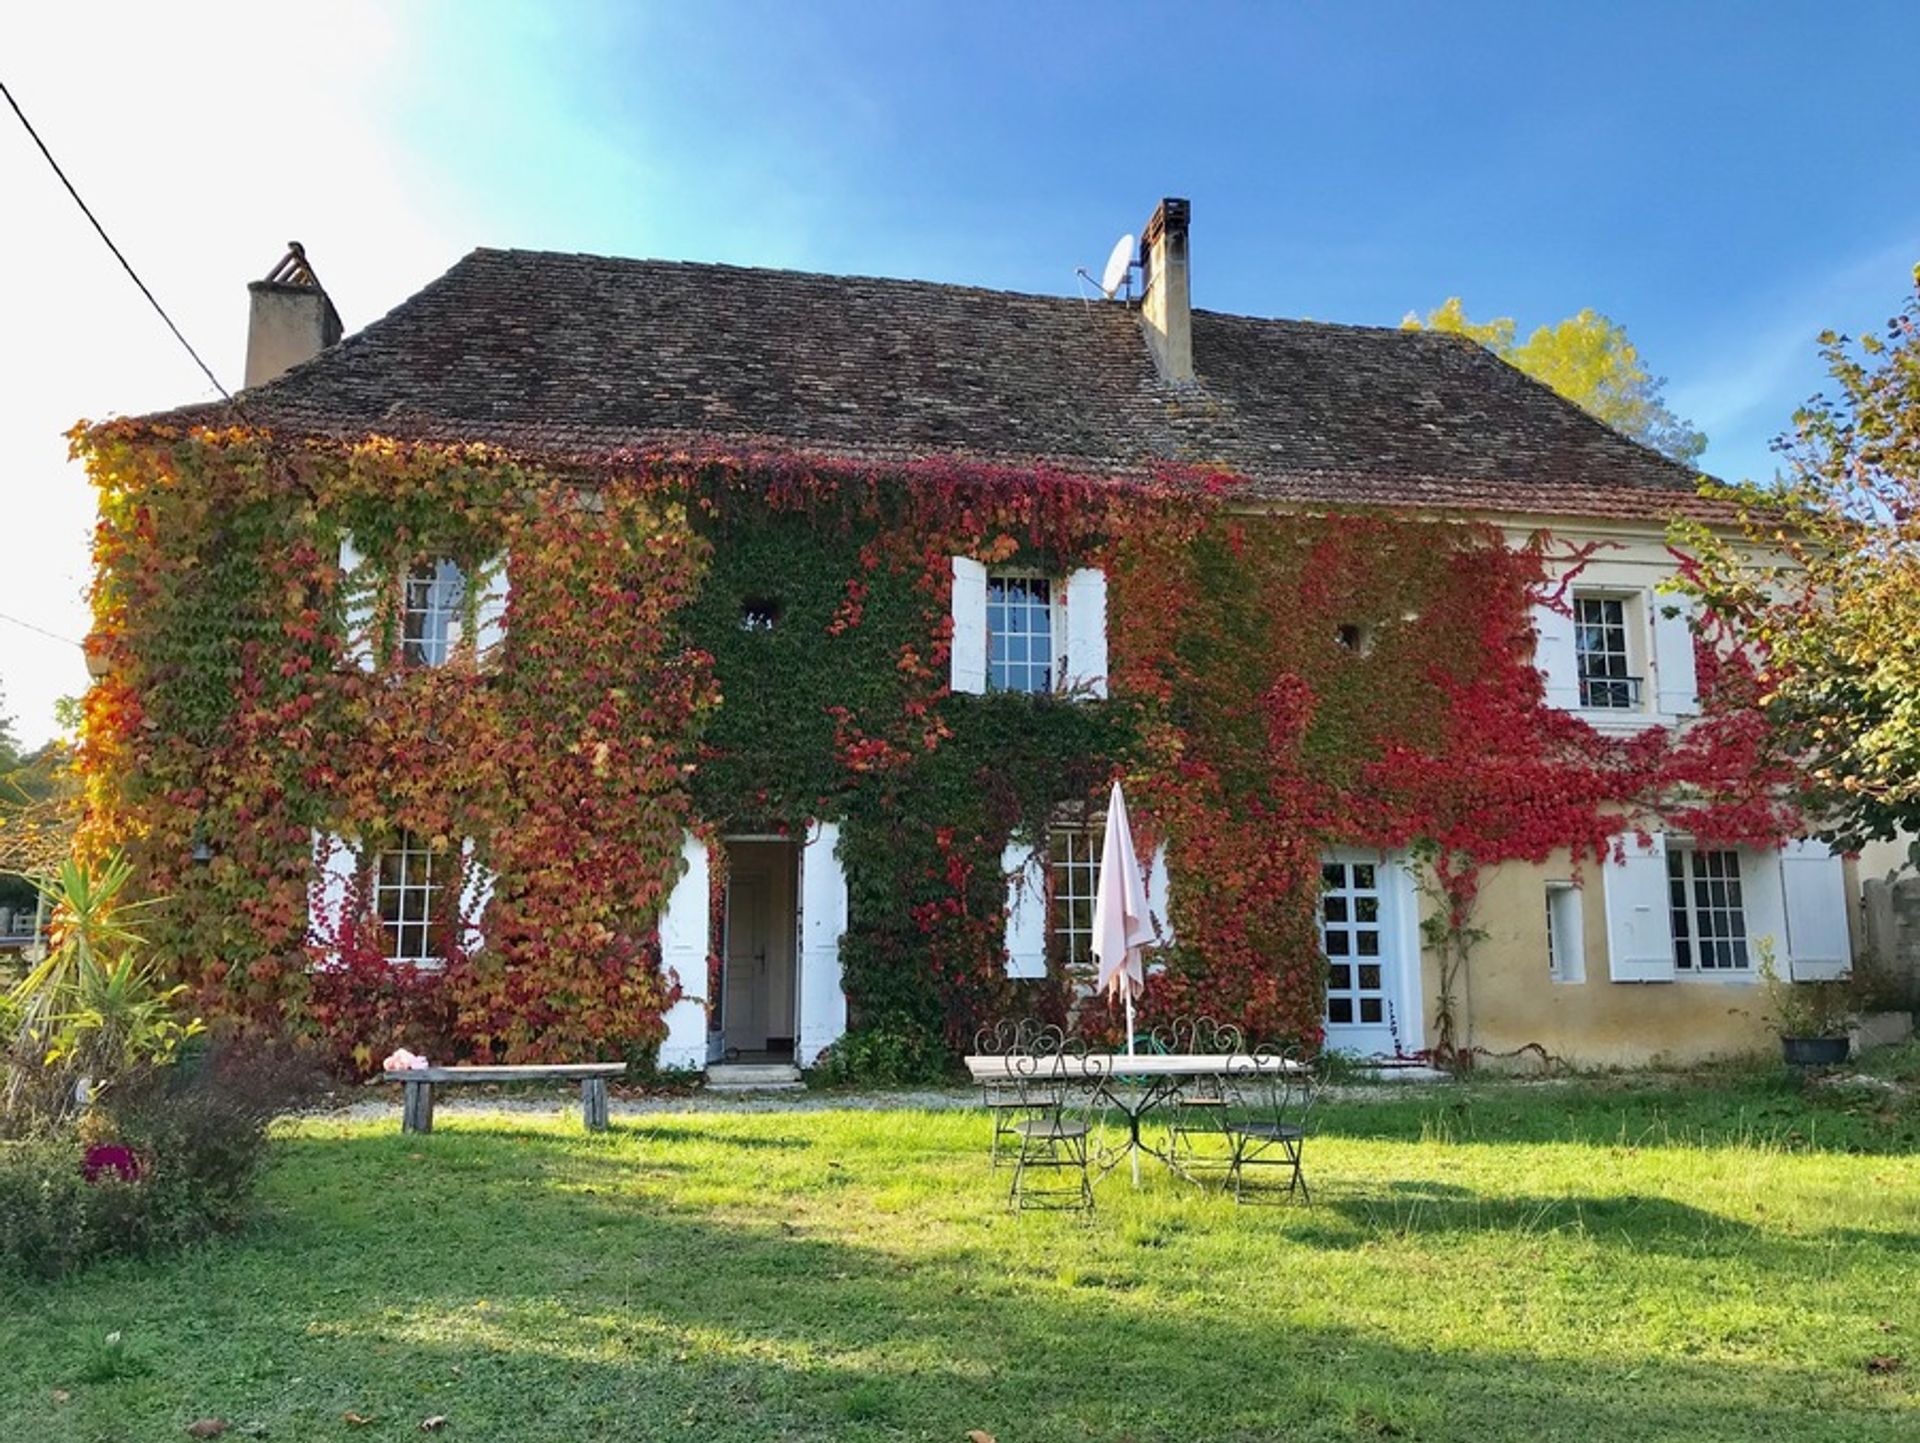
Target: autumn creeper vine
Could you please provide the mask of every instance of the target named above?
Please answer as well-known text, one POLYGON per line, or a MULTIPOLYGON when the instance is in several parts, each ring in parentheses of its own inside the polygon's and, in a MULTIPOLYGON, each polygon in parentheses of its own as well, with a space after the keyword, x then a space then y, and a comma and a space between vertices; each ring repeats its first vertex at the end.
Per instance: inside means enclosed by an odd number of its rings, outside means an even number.
POLYGON ((1771 842, 1787 828, 1785 777, 1765 764, 1740 658, 1702 647, 1703 718, 1683 734, 1609 738, 1543 705, 1529 622, 1549 570, 1542 547, 1510 549, 1489 526, 1370 515, 1247 514, 1231 477, 1177 473, 1142 482, 932 461, 886 468, 782 455, 622 455, 559 471, 476 448, 298 442, 240 430, 183 434, 120 422, 75 434, 100 494, 93 650, 107 673, 89 695, 81 754, 91 805, 89 844, 124 846, 165 906, 154 944, 209 1010, 322 1036, 349 1069, 399 1041, 444 1057, 650 1056, 677 983, 661 974, 655 926, 690 828, 711 838, 838 821, 852 915, 841 955, 854 1032, 913 1038, 929 1058, 999 1010, 1065 1011, 1072 979, 1014 984, 1003 975, 1004 848, 1126 777, 1142 828, 1169 845, 1176 946, 1150 984, 1147 1011, 1204 1010, 1273 1037, 1318 1037, 1323 979, 1316 924, 1320 855, 1330 844, 1424 848, 1451 927, 1467 929, 1482 869, 1563 849, 1597 860, 1624 827, 1677 825, 1707 840, 1771 842), (1108 700, 947 692, 952 556, 1040 568, 1104 567, 1112 598, 1108 700), (348 924, 338 964, 318 967, 307 942, 315 833, 376 845, 402 828, 497 878, 489 908, 436 972, 390 968, 373 923, 348 924), (364 671, 348 663, 339 542, 343 532, 389 578, 419 556, 512 557, 505 643, 487 664, 364 671), (744 629, 743 608, 772 606, 778 624, 744 629))

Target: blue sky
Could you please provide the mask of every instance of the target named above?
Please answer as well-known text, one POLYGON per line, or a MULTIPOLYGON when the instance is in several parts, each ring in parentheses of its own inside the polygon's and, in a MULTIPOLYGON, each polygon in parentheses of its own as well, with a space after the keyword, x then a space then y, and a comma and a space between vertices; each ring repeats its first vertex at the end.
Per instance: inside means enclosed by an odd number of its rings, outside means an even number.
MULTIPOLYGON (((19 7, 0 23, 0 70, 155 289, 224 377, 241 369, 245 280, 265 273, 288 236, 303 239, 351 327, 375 318, 476 244, 516 245, 906 276, 1065 293, 1168 193, 1192 199, 1195 304, 1219 309, 1387 325, 1459 293, 1475 316, 1515 315, 1523 331, 1591 305, 1626 325, 1678 411, 1708 432, 1707 467, 1725 476, 1769 475, 1767 442, 1822 380, 1812 338, 1823 327, 1870 328, 1901 304, 1920 245, 1920 106, 1910 68, 1920 49, 1920 5, 1048 5, 339 3, 315 14, 212 1, 178 6, 19 7)), ((0 134, 0 176, 18 252, 0 279, 0 307, 33 371, 0 414, 0 465, 29 482, 21 530, 31 554, 0 575, 0 611, 72 638, 83 633, 87 492, 58 435, 73 418, 139 410, 208 394, 13 129, 0 134)), ((83 686, 74 647, 0 624, 0 686, 29 741, 51 730, 51 698, 83 686)))

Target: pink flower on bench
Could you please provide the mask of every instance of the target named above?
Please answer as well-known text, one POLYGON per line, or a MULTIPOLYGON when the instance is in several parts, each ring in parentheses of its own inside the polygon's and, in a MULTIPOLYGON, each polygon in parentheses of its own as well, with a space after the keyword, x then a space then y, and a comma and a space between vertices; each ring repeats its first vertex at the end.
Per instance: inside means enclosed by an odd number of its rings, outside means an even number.
POLYGON ((426 1057, 417 1055, 403 1047, 398 1049, 387 1057, 382 1064, 383 1070, 389 1072, 425 1069, 431 1065, 426 1057))

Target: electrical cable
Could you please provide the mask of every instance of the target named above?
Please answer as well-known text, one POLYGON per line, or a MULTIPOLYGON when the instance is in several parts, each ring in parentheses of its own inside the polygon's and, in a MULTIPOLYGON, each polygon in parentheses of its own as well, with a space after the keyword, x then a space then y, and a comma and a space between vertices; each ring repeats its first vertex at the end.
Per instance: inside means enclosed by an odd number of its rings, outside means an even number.
POLYGON ((0 81, 0 92, 76 204, 151 306, 224 400, 232 401, 231 395, 192 346, 111 238, 60 166, 3 81, 0 81))

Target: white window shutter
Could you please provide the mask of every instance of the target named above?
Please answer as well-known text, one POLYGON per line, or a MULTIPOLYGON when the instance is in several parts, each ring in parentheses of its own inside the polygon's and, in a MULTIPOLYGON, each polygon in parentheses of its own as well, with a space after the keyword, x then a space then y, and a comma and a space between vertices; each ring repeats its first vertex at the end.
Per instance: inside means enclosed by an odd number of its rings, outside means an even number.
POLYGON ((1631 834, 1621 839, 1624 855, 1619 862, 1610 859, 1603 869, 1610 976, 1614 982, 1671 982, 1675 972, 1665 838, 1657 834, 1644 844, 1631 834))
POLYGON ((1080 568, 1069 574, 1066 585, 1066 688, 1071 691, 1083 691, 1097 699, 1107 696, 1108 647, 1107 640, 1107 581, 1104 571, 1097 568, 1080 568))
POLYGON ((1007 911, 1005 928, 1006 976, 1015 980, 1040 980, 1047 975, 1046 945, 1048 912, 1046 851, 1010 841, 1002 853, 1001 868, 1007 879, 1007 911))
POLYGON ((1146 886, 1149 914, 1161 946, 1173 944, 1174 936, 1170 914, 1170 882, 1167 864, 1167 846, 1163 843, 1156 846, 1147 869, 1146 886))
POLYGON ((509 579, 509 557, 504 551, 487 563, 474 582, 479 587, 474 610, 476 634, 475 641, 476 660, 483 665, 492 657, 504 639, 509 579))
POLYGON ((1791 841, 1779 857, 1785 908, 1789 973, 1793 981, 1833 980, 1850 970, 1852 961, 1848 917, 1848 903, 1843 861, 1818 840, 1791 841))
POLYGON ((359 864, 358 854, 346 838, 317 831, 313 833, 313 877, 310 885, 308 935, 309 944, 331 961, 338 961, 343 934, 350 926, 349 912, 356 900, 355 889, 359 864))
POLYGON ((346 634, 345 653, 349 664, 360 670, 372 670, 374 665, 374 602, 377 586, 373 578, 362 574, 366 561, 350 533, 342 533, 339 562, 346 605, 344 618, 346 634))
POLYGON ((987 570, 984 564, 968 557, 954 556, 952 560, 952 637, 950 655, 950 688, 957 693, 981 694, 987 690, 988 660, 986 622, 987 600, 987 570))
POLYGON ((1540 602, 1532 608, 1535 639, 1535 666, 1543 674, 1546 706, 1576 711, 1580 705, 1574 620, 1571 615, 1540 602))
POLYGON ((1658 712, 1670 715, 1695 715, 1699 709, 1692 621, 1697 607, 1690 597, 1653 595, 1649 598, 1653 611, 1653 644, 1658 712))
POLYGON ((842 984, 840 945, 848 922, 848 891, 844 871, 837 855, 838 825, 820 822, 809 828, 812 837, 801 848, 801 974, 797 1061, 810 1067, 824 1050, 844 1034, 847 1020, 846 999, 842 984))
POLYGON ((458 921, 462 951, 468 955, 478 952, 485 944, 483 921, 494 890, 495 876, 491 868, 475 860, 476 847, 472 839, 465 839, 461 847, 462 881, 458 921))

